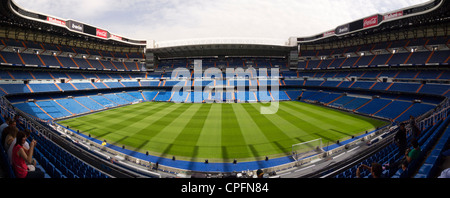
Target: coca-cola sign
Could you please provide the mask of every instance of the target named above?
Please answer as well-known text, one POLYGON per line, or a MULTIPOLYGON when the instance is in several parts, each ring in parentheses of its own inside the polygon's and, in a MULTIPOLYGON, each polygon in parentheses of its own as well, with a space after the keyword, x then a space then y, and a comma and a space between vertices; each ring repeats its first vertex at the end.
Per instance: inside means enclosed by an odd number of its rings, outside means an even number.
POLYGON ((96 32, 96 36, 103 38, 108 38, 107 31, 99 29, 97 29, 96 32))
POLYGON ((378 25, 378 15, 377 15, 364 19, 363 26, 363 28, 366 28, 378 25))

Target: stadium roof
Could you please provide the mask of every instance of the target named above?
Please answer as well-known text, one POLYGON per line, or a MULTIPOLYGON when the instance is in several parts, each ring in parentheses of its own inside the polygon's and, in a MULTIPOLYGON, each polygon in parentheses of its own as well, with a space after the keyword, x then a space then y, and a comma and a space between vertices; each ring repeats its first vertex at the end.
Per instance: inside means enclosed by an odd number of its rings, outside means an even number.
POLYGON ((252 39, 246 38, 225 38, 203 39, 164 42, 156 43, 152 42, 147 45, 147 41, 131 39, 111 33, 104 29, 96 27, 70 19, 64 19, 26 10, 17 5, 13 0, 7 0, 0 3, 1 24, 9 25, 24 26, 31 29, 50 32, 54 34, 83 38, 87 41, 91 41, 101 42, 114 45, 126 45, 143 47, 147 46, 151 47, 146 50, 153 53, 158 57, 163 58, 184 57, 188 56, 192 57, 225 56, 286 56, 292 51, 297 49, 297 44, 318 44, 331 42, 344 39, 351 39, 357 36, 402 29, 401 27, 433 23, 433 21, 439 21, 442 25, 442 20, 448 21, 449 0, 432 0, 422 4, 409 7, 382 14, 374 14, 364 18, 339 26, 332 30, 327 31, 311 37, 292 37, 285 40, 252 39))
POLYGON ((297 49, 297 46, 266 45, 260 44, 222 44, 199 44, 179 46, 168 47, 149 49, 146 51, 153 53, 160 58, 202 57, 223 56, 255 56, 278 57, 284 57, 288 55, 290 51, 297 49))
POLYGON ((284 41, 267 39, 232 38, 212 38, 208 39, 197 39, 173 41, 155 44, 153 48, 146 49, 148 52, 152 52, 161 58, 186 57, 186 56, 193 57, 198 57, 221 56, 219 55, 228 56, 280 56, 278 57, 286 56, 293 49, 297 48, 297 43, 290 44, 284 41))
POLYGON ((325 43, 335 41, 344 38, 349 38, 361 35, 366 35, 381 32, 385 32, 395 30, 400 30, 405 27, 412 26, 419 26, 424 24, 441 23, 449 20, 449 0, 431 0, 431 1, 421 4, 381 14, 374 14, 358 20, 345 24, 339 26, 334 29, 313 36, 297 38, 299 44, 325 43))
POLYGON ((288 56, 290 52, 297 50, 297 45, 322 44, 345 39, 352 39, 363 36, 379 33, 386 33, 398 31, 405 31, 409 27, 417 26, 420 27, 427 24, 448 24, 449 16, 449 0, 433 0, 425 3, 381 14, 374 14, 364 18, 339 26, 333 30, 327 31, 311 37, 289 38, 286 42, 280 41, 276 42, 253 39, 209 39, 195 40, 179 41, 168 43, 158 43, 146 51, 151 52, 156 56, 163 58, 215 56, 221 55, 228 56, 288 56))
POLYGON ((51 32, 54 34, 60 34, 64 36, 83 37, 88 40, 104 42, 119 45, 146 46, 147 42, 148 41, 132 39, 112 33, 105 29, 97 27, 70 19, 65 19, 24 9, 15 3, 14 0, 2 0, 0 4, 0 23, 6 25, 24 27, 35 30, 51 32))

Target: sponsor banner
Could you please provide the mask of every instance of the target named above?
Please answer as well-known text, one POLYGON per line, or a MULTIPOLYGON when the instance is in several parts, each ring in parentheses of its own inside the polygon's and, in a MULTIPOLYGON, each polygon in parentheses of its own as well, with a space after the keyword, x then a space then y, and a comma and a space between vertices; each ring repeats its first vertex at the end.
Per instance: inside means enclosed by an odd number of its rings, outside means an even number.
POLYGON ((48 21, 55 24, 59 25, 66 26, 66 22, 63 20, 62 20, 55 18, 47 16, 47 21, 48 21))
POLYGON ((112 34, 110 34, 110 39, 112 39, 122 41, 122 37, 112 34))
POLYGON ((335 31, 333 30, 331 31, 330 31, 323 33, 323 37, 326 37, 331 36, 335 34, 335 31))
POLYGON ((80 23, 73 21, 69 21, 71 20, 67 21, 67 27, 72 30, 80 32, 84 32, 84 25, 80 23))
POLYGON ((383 18, 383 20, 388 20, 403 16, 403 11, 399 11, 397 12, 389 13, 384 15, 383 18))
POLYGON ((96 35, 97 37, 106 38, 104 39, 108 38, 108 32, 104 30, 98 29, 97 27, 96 31, 96 35))
POLYGON ((346 33, 350 31, 350 25, 348 24, 344 25, 343 25, 336 28, 335 33, 336 34, 338 35, 346 33))
POLYGON ((378 25, 379 21, 378 20, 378 15, 377 15, 364 19, 363 24, 363 28, 367 28, 378 25))

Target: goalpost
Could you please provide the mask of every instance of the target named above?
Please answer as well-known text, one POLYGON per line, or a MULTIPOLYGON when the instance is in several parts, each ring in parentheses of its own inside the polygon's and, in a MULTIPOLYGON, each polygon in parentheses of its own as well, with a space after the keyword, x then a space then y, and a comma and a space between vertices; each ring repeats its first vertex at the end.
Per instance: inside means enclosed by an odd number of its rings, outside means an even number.
POLYGON ((321 138, 317 139, 292 145, 292 157, 297 161, 300 159, 304 158, 317 154, 324 152, 321 138))

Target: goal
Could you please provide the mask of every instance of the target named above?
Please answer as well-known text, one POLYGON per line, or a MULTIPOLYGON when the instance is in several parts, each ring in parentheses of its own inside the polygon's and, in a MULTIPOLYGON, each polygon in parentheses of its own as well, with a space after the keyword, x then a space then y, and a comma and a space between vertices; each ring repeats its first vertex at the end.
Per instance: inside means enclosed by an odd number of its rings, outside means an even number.
POLYGON ((322 148, 322 139, 320 138, 318 139, 317 139, 292 145, 292 157, 297 161, 304 158, 324 152, 324 151, 322 148))

